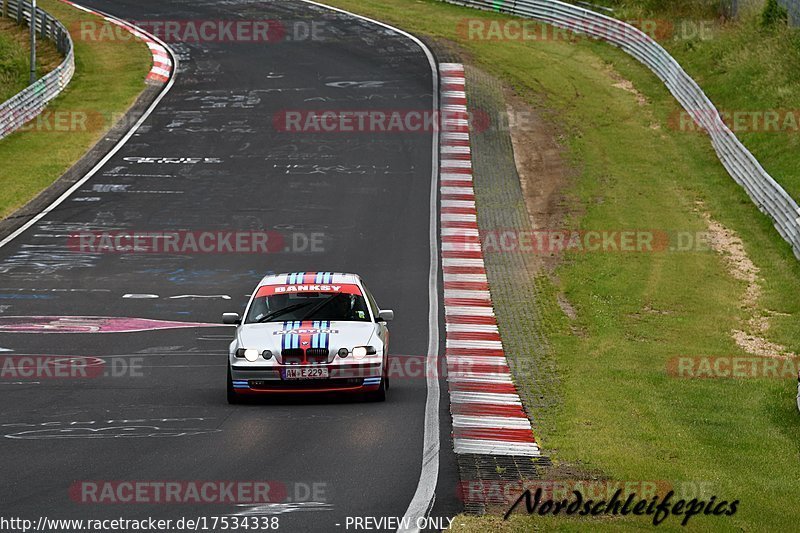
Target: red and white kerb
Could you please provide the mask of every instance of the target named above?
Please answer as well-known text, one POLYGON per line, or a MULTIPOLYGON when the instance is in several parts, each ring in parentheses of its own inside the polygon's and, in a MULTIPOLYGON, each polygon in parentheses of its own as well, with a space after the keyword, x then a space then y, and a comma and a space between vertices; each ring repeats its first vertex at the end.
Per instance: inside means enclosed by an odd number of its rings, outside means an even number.
POLYGON ((455 452, 461 454, 537 456, 541 453, 532 433, 532 426, 523 408, 508 367, 492 304, 479 235, 473 181, 464 66, 456 63, 443 63, 438 66, 441 74, 441 106, 445 119, 441 135, 441 226, 446 324, 446 354, 455 452))
POLYGON ((95 15, 114 25, 121 27, 146 43, 151 52, 153 59, 153 65, 146 79, 153 82, 162 84, 169 81, 173 68, 173 62, 168 52, 164 46, 157 42, 150 36, 144 33, 135 27, 122 21, 109 17, 85 7, 74 3, 68 0, 61 0, 64 2, 78 9, 95 15))

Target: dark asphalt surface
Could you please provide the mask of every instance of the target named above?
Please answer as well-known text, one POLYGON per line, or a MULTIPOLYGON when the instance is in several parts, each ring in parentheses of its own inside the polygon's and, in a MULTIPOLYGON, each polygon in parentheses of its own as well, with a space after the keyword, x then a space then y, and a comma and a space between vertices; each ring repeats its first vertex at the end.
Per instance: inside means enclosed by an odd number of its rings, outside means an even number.
MULTIPOLYGON (((81 190, 0 251, 0 351, 0 357, 25 354, 99 357, 122 375, 86 379, 0 380, 0 450, 4 483, 0 484, 1 515, 33 518, 185 517, 280 513, 280 531, 343 531, 346 516, 402 516, 413 496, 420 475, 426 388, 424 377, 394 380, 385 404, 325 398, 228 407, 224 390, 226 353, 233 330, 222 327, 195 327, 133 333, 8 333, 9 316, 104 316, 218 324, 222 312, 242 310, 249 292, 265 273, 286 271, 348 271, 360 273, 382 307, 394 309, 391 353, 422 356, 427 352, 431 134, 318 134, 277 132, 272 117, 286 109, 431 109, 433 94, 430 68, 422 51, 408 39, 371 24, 297 1, 84 1, 85 5, 133 20, 265 20, 318 22, 323 39, 273 43, 169 43, 182 61, 175 86, 137 134, 81 190), (81 480, 274 480, 287 486, 291 501, 279 506, 78 504, 70 498, 69 487, 81 480), (69 249, 66 236, 79 231, 129 231, 208 230, 281 232, 290 249, 270 254, 84 254, 69 249), (317 234, 317 251, 291 246, 292 234, 317 234), (197 163, 143 163, 129 158, 201 158, 197 163), (147 299, 122 298, 127 294, 158 295, 147 299)), ((460 511, 448 416, 442 416, 442 461, 433 516, 451 516, 460 511)), ((441 413, 446 415, 446 386, 441 413)))

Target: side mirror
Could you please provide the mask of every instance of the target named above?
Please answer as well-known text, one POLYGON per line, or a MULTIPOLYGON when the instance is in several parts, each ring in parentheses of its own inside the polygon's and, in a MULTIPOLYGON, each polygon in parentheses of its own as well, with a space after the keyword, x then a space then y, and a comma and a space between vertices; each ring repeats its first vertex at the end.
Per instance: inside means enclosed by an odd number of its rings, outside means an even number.
POLYGON ((394 318, 394 312, 391 310, 380 310, 379 312, 378 321, 387 322, 392 321, 394 318))
POLYGON ((238 313, 223 313, 223 324, 228 325, 238 325, 241 323, 241 319, 238 313))

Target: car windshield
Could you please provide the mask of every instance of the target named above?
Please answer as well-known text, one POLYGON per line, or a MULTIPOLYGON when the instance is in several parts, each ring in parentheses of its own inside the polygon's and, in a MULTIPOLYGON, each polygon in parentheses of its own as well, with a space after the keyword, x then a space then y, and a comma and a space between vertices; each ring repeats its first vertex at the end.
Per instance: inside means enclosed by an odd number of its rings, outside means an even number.
POLYGON ((291 293, 269 294, 255 297, 249 310, 245 323, 251 324, 255 323, 312 320, 310 321, 354 321, 369 322, 370 318, 366 302, 363 296, 359 294, 316 292, 299 292, 291 293))

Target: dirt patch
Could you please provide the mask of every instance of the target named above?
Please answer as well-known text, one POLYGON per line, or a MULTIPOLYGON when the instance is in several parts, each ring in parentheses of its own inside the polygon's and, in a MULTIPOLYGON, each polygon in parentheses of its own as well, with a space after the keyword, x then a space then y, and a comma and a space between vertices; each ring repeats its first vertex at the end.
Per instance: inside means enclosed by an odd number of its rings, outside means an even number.
MULTIPOLYGON (((565 146, 559 142, 565 135, 553 122, 544 118, 542 111, 536 110, 510 88, 506 87, 503 91, 509 117, 525 117, 525 120, 508 120, 515 163, 531 227, 535 231, 564 229, 567 218, 579 218, 583 212, 579 205, 567 198, 566 193, 574 178, 576 169, 568 163, 565 146)), ((534 264, 535 274, 542 273, 550 278, 556 287, 560 285, 554 271, 564 257, 560 254, 540 254, 534 264)), ((571 333, 585 337, 585 333, 576 326, 577 312, 562 292, 557 297, 557 303, 570 322, 571 333)))
MULTIPOLYGON (((572 181, 576 171, 567 161, 565 148, 559 141, 565 135, 551 121, 543 119, 542 112, 530 106, 510 88, 505 88, 504 95, 509 116, 525 117, 525 120, 509 121, 514 158, 532 230, 560 230, 564 228, 567 218, 579 218, 581 214, 579 205, 569 201, 565 193, 572 181)), ((536 263, 537 273, 542 272, 553 280, 554 285, 559 286, 555 271, 562 258, 561 254, 540 254, 536 263)), ((577 319, 577 312, 563 293, 557 295, 558 305, 572 323, 577 319)), ((573 333, 579 335, 585 334, 573 326, 573 333)))
MULTIPOLYGON (((574 214, 574 208, 569 206, 564 192, 570 184, 574 171, 567 162, 565 147, 557 141, 563 134, 551 123, 543 119, 542 113, 529 105, 511 89, 506 88, 504 92, 509 117, 525 117, 525 120, 510 120, 509 124, 515 160, 531 225, 534 230, 553 230, 562 229, 567 217, 574 214)), ((547 256, 542 259, 550 272, 560 259, 556 256, 547 256)))
POLYGON ((615 82, 612 86, 630 93, 634 95, 639 106, 644 106, 649 103, 646 97, 640 92, 636 88, 633 83, 625 78, 620 74, 610 65, 608 65, 606 70, 607 72, 615 82))
POLYGON ((697 209, 706 222, 708 233, 708 242, 712 249, 723 256, 731 276, 747 284, 742 300, 742 307, 750 316, 746 323, 746 330, 732 330, 731 335, 737 345, 750 355, 785 359, 799 356, 783 346, 768 340, 764 337, 770 328, 770 318, 779 314, 759 307, 759 300, 762 294, 762 281, 759 276, 760 270, 748 256, 741 240, 734 232, 712 218, 702 202, 697 202, 697 209))
POLYGON ((574 308, 571 304, 567 299, 565 295, 559 294, 557 298, 558 303, 560 307, 566 316, 572 320, 577 319, 577 313, 574 308))
MULTIPOLYGON (((649 104, 649 100, 637 89, 631 81, 626 79, 620 74, 610 65, 608 65, 606 71, 615 82, 612 86, 634 95, 635 98, 638 105, 643 107, 649 104)), ((661 130, 661 123, 648 114, 651 119, 649 126, 651 130, 657 131, 661 130)))

